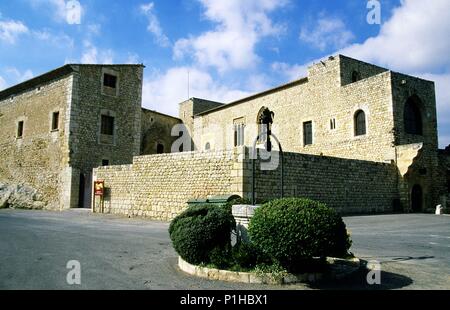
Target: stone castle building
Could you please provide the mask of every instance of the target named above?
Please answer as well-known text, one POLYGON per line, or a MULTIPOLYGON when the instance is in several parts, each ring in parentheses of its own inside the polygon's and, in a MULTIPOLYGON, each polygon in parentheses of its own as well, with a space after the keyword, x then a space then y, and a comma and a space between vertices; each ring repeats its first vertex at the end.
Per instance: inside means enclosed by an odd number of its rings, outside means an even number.
POLYGON ((185 208, 187 200, 218 195, 234 194, 248 198, 252 195, 254 179, 256 195, 259 199, 277 198, 282 192, 286 196, 304 196, 322 201, 344 213, 402 212, 425 211, 447 201, 450 184, 450 151, 438 150, 436 104, 434 83, 339 55, 310 66, 307 77, 228 104, 193 98, 180 104, 179 119, 141 108, 143 65, 68 65, 0 92, 0 180, 27 184, 42 191, 50 208, 62 209, 91 205, 92 179, 103 179, 106 185, 105 212, 142 216, 165 220, 171 219, 185 208), (283 164, 268 170, 260 168, 266 164, 261 158, 256 160, 257 171, 251 171, 253 145, 260 149, 265 141, 255 141, 261 131, 260 116, 265 107, 274 112, 273 132, 284 149, 283 164), (177 147, 179 130, 172 130, 178 124, 186 127, 182 137, 191 142, 177 147), (281 173, 285 182, 281 189, 281 173))
POLYGON ((0 92, 0 181, 18 184, 26 184, 38 190, 45 197, 49 209, 64 209, 90 206, 92 173, 93 168, 101 166, 126 164, 132 162, 134 156, 170 151, 171 138, 170 134, 172 124, 180 123, 180 120, 141 108, 142 80, 144 67, 140 65, 67 65, 0 92))

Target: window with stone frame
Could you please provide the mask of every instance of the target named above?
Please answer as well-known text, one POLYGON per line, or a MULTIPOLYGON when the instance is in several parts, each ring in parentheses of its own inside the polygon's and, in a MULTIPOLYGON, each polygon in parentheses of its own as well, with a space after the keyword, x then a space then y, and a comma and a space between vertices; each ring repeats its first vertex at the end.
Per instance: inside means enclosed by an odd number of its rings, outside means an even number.
POLYGON ((419 99, 416 97, 412 97, 407 100, 405 105, 404 114, 404 120, 405 132, 408 134, 419 135, 423 135, 423 131, 422 114, 419 105, 419 99))
POLYGON ((51 129, 52 131, 56 131, 59 130, 59 118, 60 114, 58 110, 57 112, 53 112, 52 115, 52 122, 51 129))
POLYGON ((105 115, 102 115, 101 118, 101 134, 103 135, 112 136, 114 135, 114 131, 115 121, 114 117, 105 115))
POLYGON ((117 76, 111 75, 113 74, 104 73, 103 80, 103 86, 104 86, 115 89, 117 88, 117 76))
POLYGON ((366 119, 366 115, 364 111, 360 110, 356 112, 354 118, 355 136, 361 136, 366 135, 367 131, 366 119))
POLYGON ((21 138, 23 137, 24 127, 24 121, 19 121, 17 125, 17 138, 21 138))
POLYGON ((234 145, 235 147, 242 146, 245 144, 245 123, 243 118, 238 119, 234 120, 234 145))
POLYGON ((267 125, 262 124, 261 119, 261 117, 263 113, 266 108, 264 107, 262 107, 258 113, 257 118, 258 134, 258 138, 257 143, 263 144, 264 143, 267 141, 267 132, 268 130, 267 125))
POLYGON ((313 144, 313 134, 312 121, 308 121, 303 123, 303 140, 304 146, 311 145, 313 144))

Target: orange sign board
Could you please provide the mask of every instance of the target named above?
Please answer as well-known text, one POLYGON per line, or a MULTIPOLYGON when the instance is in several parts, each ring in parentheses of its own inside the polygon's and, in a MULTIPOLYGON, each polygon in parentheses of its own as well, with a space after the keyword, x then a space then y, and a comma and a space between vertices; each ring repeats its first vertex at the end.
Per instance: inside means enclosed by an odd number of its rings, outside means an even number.
POLYGON ((94 192, 95 196, 104 196, 105 182, 103 180, 99 180, 94 182, 94 192))

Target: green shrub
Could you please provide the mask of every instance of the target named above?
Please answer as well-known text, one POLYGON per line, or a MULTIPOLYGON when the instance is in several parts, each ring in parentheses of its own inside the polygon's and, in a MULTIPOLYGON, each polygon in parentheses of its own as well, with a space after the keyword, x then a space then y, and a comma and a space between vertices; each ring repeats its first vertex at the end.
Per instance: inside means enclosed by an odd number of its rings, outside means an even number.
POLYGON ((255 215, 251 220, 249 226, 249 235, 252 242, 275 261, 279 262, 284 267, 291 271, 297 270, 308 261, 315 257, 346 257, 351 244, 343 219, 332 209, 321 203, 306 199, 289 198, 271 201, 256 210, 255 215))
POLYGON ((211 257, 211 253, 214 249, 214 260, 217 260, 217 253, 230 246, 231 240, 231 232, 234 230, 236 225, 233 216, 223 208, 217 206, 207 205, 189 207, 187 210, 175 218, 172 222, 169 229, 170 236, 174 247, 177 252, 183 259, 189 263, 197 265, 210 263, 211 257))
POLYGON ((231 253, 231 245, 227 246, 224 246, 226 247, 221 246, 214 248, 209 254, 209 263, 215 267, 215 268, 222 269, 228 269, 233 263, 233 259, 231 253))

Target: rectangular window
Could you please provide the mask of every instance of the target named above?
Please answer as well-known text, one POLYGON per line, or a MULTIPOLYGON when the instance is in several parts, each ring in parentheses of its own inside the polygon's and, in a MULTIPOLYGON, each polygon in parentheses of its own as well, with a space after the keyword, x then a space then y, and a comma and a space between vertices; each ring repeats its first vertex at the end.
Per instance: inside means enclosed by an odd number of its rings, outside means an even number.
POLYGON ((57 112, 54 112, 52 115, 52 131, 55 131, 59 129, 59 114, 61 113, 57 112))
POLYGON ((243 124, 238 124, 240 125, 235 125, 234 134, 234 145, 235 147, 244 145, 245 133, 245 125, 243 124))
POLYGON ((114 90, 117 86, 117 77, 113 75, 107 74, 106 73, 104 74, 103 85, 107 87, 114 88, 114 90))
POLYGON ((310 122, 305 122, 303 125, 304 145, 312 145, 313 143, 312 125, 312 124, 311 120, 310 122))
POLYGON ((331 130, 335 130, 336 128, 336 121, 335 119, 331 119, 330 122, 330 128, 331 130))
POLYGON ((103 115, 101 117, 101 133, 102 135, 106 135, 113 136, 114 134, 114 117, 103 115))
POLYGON ((17 131, 17 138, 21 138, 23 137, 24 125, 24 121, 20 121, 18 122, 17 131))
POLYGON ((102 166, 109 166, 109 160, 105 159, 103 159, 102 162, 102 166))

